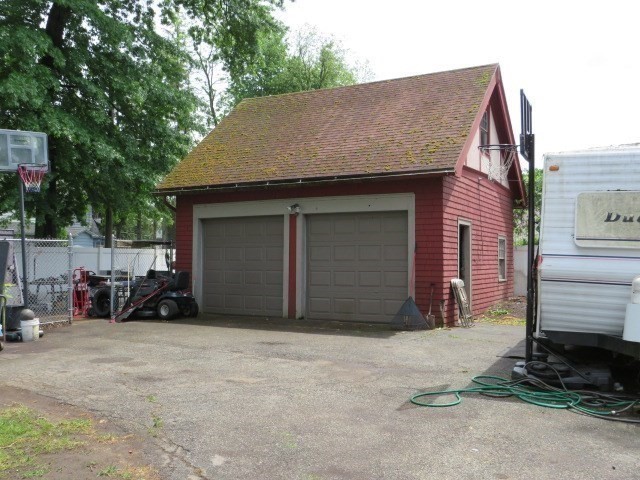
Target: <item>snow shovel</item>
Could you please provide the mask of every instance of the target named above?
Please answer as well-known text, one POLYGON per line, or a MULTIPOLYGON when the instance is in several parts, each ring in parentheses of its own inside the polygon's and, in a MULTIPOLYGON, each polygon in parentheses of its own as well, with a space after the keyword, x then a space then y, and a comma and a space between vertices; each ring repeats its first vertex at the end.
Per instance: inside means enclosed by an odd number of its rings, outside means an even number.
POLYGON ((435 284, 432 283, 431 286, 430 303, 429 307, 429 311, 425 318, 428 326, 428 329, 434 329, 435 327, 435 315, 432 314, 432 310, 433 296, 435 284))

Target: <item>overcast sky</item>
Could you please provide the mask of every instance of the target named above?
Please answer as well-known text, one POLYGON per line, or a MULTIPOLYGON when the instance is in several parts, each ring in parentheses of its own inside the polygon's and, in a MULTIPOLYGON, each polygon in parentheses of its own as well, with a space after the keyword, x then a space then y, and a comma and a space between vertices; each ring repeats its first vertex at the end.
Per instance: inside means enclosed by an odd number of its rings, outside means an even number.
POLYGON ((500 63, 513 128, 517 139, 520 132, 519 90, 523 88, 533 107, 533 130, 536 136, 536 163, 539 167, 544 153, 618 144, 640 142, 640 3, 636 0, 581 1, 565 0, 502 0, 445 0, 441 1, 415 0, 297 0, 286 3, 285 12, 278 15, 289 27, 296 29, 308 25, 315 26, 320 33, 332 35, 348 50, 352 57, 369 62, 375 81, 492 63, 500 63))

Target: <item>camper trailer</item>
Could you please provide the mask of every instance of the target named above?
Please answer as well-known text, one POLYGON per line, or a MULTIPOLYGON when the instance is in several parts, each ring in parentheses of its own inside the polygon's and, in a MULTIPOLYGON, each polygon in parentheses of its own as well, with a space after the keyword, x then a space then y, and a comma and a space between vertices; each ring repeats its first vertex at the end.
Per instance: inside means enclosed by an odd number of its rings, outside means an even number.
POLYGON ((640 275, 640 144, 582 151, 548 154, 544 156, 544 172, 537 280, 537 318, 535 335, 539 340, 559 345, 578 345, 598 347, 640 359, 640 280, 633 280, 640 275), (637 294, 631 295, 634 287, 637 294))

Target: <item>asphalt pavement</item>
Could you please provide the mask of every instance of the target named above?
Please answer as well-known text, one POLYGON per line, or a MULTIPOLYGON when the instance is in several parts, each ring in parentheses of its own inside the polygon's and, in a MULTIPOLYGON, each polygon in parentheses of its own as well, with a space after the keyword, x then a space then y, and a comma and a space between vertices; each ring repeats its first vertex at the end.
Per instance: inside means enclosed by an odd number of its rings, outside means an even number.
POLYGON ((315 322, 201 316, 197 319, 170 322, 144 321, 111 324, 104 320, 83 320, 48 331, 38 342, 7 343, 0 355, 0 393, 3 386, 22 388, 88 410, 145 439, 146 457, 167 480, 232 479, 582 479, 640 479, 640 427, 581 416, 564 410, 547 409, 513 400, 468 395, 457 407, 428 408, 412 405, 408 398, 417 392, 470 386, 471 376, 482 374, 509 376, 517 356, 523 354, 524 327, 481 324, 467 330, 462 328, 398 333, 377 327, 315 322))

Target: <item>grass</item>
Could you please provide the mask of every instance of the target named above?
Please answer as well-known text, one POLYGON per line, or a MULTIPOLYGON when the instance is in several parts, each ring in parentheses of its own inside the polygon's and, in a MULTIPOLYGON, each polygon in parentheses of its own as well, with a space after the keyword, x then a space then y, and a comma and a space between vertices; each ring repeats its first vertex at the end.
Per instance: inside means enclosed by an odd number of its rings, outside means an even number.
POLYGON ((486 323, 502 325, 523 326, 526 324, 525 319, 521 313, 516 313, 509 303, 506 303, 497 305, 487 311, 481 316, 479 320, 486 323))
MULTIPOLYGON (((113 478, 121 480, 149 480, 158 478, 154 470, 149 466, 140 467, 129 465, 117 466, 100 462, 103 453, 109 449, 106 445, 125 440, 131 436, 117 437, 110 434, 101 434, 95 429, 91 420, 85 419, 74 419, 58 421, 49 420, 39 413, 24 406, 13 406, 0 410, 0 480, 42 478, 60 471, 54 467, 66 463, 68 458, 76 457, 77 453, 71 451, 81 448, 93 457, 89 457, 70 474, 70 479, 100 477, 113 478), (56 462, 52 463, 52 458, 56 458, 56 462)), ((158 417, 154 417, 154 428, 158 429, 162 427, 162 420, 158 417)))
POLYGON ((39 455, 55 453, 66 450, 71 450, 81 446, 85 443, 76 438, 80 435, 92 433, 93 429, 90 420, 78 419, 52 422, 39 415, 34 411, 22 406, 8 408, 0 411, 0 478, 6 478, 9 473, 19 472, 20 478, 35 478, 44 476, 48 471, 46 466, 39 464, 38 459, 39 455))

